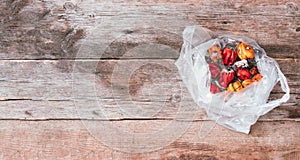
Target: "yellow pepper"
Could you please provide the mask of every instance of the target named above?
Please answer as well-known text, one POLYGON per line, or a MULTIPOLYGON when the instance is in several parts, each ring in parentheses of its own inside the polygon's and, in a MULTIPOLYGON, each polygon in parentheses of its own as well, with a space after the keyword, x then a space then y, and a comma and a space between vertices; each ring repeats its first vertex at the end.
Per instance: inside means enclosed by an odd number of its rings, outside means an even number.
POLYGON ((228 91, 232 91, 232 92, 241 90, 242 89, 242 85, 239 81, 235 81, 235 82, 229 84, 227 88, 228 91))
POLYGON ((241 60, 246 59, 250 59, 254 58, 254 52, 253 48, 249 45, 245 43, 242 43, 241 41, 237 47, 237 52, 238 56, 241 60))

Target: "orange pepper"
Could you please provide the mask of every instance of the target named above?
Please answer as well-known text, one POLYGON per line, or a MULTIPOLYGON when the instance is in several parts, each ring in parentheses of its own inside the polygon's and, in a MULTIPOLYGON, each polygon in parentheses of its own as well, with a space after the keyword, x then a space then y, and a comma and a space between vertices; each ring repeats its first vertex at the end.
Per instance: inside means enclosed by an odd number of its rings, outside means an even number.
POLYGON ((246 87, 253 83, 255 81, 251 79, 247 79, 243 81, 242 84, 245 88, 246 87))
POLYGON ((239 43, 239 45, 237 47, 237 52, 238 56, 241 60, 246 59, 250 59, 254 58, 254 52, 253 48, 249 45, 245 43, 239 43))
POLYGON ((257 74, 252 77, 252 80, 257 81, 261 80, 262 79, 262 75, 258 73, 259 74, 257 74))

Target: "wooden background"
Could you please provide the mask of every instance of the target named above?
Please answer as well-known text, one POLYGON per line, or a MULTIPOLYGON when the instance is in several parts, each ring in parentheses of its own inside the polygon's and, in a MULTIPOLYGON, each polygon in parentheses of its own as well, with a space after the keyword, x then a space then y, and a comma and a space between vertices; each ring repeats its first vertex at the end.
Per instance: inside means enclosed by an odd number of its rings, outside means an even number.
MULTIPOLYGON (((255 1, 227 0, 185 0, 140 0, 136 1, 78 0, 0 0, 0 7, 0 159, 6 160, 17 159, 165 159, 177 160, 198 159, 300 159, 300 88, 300 2, 296 0, 281 0, 277 1, 265 0, 255 1), (252 127, 250 135, 234 132, 207 120, 204 112, 195 105, 186 89, 182 84, 174 63, 178 57, 182 42, 181 34, 185 26, 199 24, 214 31, 248 36, 256 40, 265 49, 269 56, 276 59, 287 78, 291 91, 291 97, 289 101, 260 118, 252 127), (98 123, 108 123, 119 130, 125 131, 130 137, 102 128, 97 128, 98 123), (160 133, 144 143, 137 136, 160 133), (176 127, 188 126, 187 130, 179 128, 173 132, 164 128, 174 123, 176 127), (72 73, 86 73, 92 78, 74 77, 72 73), (178 121, 178 113, 185 118, 192 118, 184 123, 178 121), (180 107, 187 110, 180 111, 180 107), (166 144, 164 140, 170 140, 166 144)), ((283 95, 278 84, 272 92, 270 100, 278 98, 283 95)))

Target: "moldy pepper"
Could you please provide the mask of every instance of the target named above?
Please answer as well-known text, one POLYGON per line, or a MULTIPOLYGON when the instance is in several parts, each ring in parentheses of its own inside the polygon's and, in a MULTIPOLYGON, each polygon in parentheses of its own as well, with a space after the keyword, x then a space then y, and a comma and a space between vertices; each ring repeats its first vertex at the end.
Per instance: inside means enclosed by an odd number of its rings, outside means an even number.
POLYGON ((214 45, 210 47, 207 51, 208 53, 205 57, 208 64, 211 75, 212 81, 210 87, 210 92, 214 94, 224 91, 224 89, 235 92, 240 90, 248 86, 254 82, 259 80, 263 77, 259 73, 257 66, 256 60, 254 58, 255 54, 254 53, 254 49, 249 45, 243 42, 236 41, 229 44, 226 44, 222 50, 218 45, 214 45))
POLYGON ((247 60, 241 60, 236 62, 235 62, 233 66, 237 69, 246 68, 250 65, 248 64, 247 60))
POLYGON ((217 63, 219 59, 220 61, 222 58, 222 52, 220 48, 216 45, 214 45, 208 49, 209 56, 213 62, 217 63))

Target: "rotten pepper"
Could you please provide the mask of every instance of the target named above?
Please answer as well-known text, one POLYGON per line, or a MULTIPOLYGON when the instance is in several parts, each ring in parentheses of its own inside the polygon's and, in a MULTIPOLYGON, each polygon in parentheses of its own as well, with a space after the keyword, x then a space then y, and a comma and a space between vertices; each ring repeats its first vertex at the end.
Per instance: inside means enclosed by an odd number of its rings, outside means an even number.
POLYGON ((225 88, 227 87, 230 82, 234 79, 235 74, 236 73, 232 70, 223 69, 220 73, 219 82, 220 86, 224 87, 225 88))
POLYGON ((254 82, 259 81, 262 77, 256 65, 254 50, 251 46, 243 42, 238 42, 236 46, 230 45, 225 45, 225 48, 221 49, 218 45, 214 45, 210 47, 207 51, 208 52, 207 61, 211 75, 212 81, 210 87, 210 92, 214 94, 221 92, 225 90, 236 92, 248 86, 254 82))

